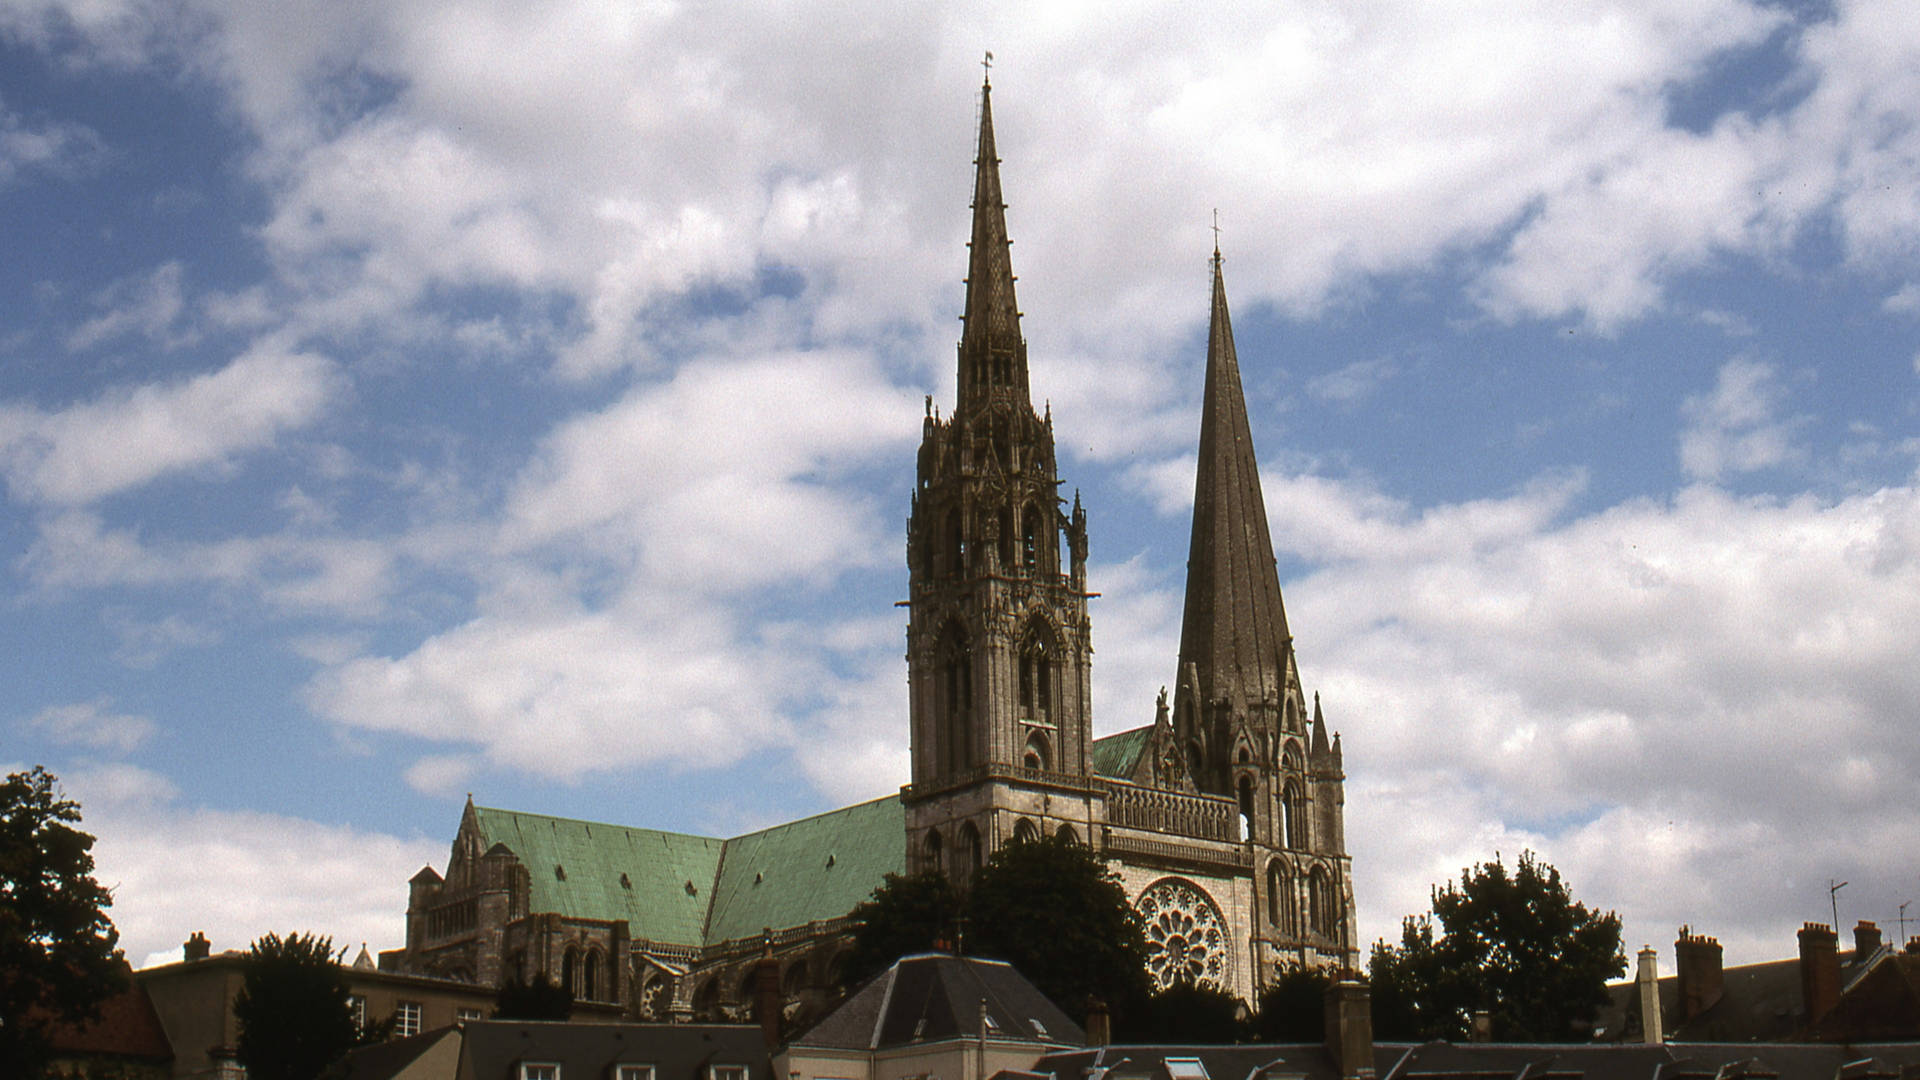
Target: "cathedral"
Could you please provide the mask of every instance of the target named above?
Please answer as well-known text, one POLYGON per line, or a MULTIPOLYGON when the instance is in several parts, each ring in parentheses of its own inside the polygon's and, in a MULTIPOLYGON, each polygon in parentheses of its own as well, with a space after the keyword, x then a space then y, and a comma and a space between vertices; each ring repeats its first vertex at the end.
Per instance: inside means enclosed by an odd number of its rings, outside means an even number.
POLYGON ((1234 346, 1218 249, 1212 259, 1211 309, 1183 624, 1170 704, 1163 688, 1151 723, 1096 739, 1091 708, 1092 651, 1086 570, 1089 522, 1076 492, 1069 507, 1056 463, 1052 416, 1034 411, 1013 276, 988 85, 983 84, 956 400, 944 417, 928 401, 909 519, 907 657, 912 779, 898 794, 727 840, 466 805, 444 874, 425 867, 410 882, 405 948, 381 955, 381 968, 492 985, 542 974, 561 979, 579 1000, 642 1019, 743 1017, 752 1005, 755 960, 768 952, 778 960, 786 1011, 797 1020, 822 1007, 837 985, 852 926, 849 914, 890 873, 940 871, 962 888, 999 846, 1047 834, 1094 846, 1121 882, 1143 920, 1154 982, 1197 981, 1252 1001, 1288 965, 1358 969, 1350 861, 1344 845, 1342 746, 1302 688, 1283 604, 1234 346))

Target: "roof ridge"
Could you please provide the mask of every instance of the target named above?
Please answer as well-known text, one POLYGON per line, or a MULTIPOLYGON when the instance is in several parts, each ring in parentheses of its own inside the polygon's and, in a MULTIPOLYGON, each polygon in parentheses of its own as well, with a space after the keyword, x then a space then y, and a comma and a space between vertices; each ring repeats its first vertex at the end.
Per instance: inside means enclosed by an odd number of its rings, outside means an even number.
POLYGON ((793 819, 722 839, 722 844, 728 844, 829 817, 873 806, 877 804, 899 799, 898 792, 893 792, 863 802, 819 812, 815 814, 793 819))
POLYGON ((655 835, 680 837, 688 839, 725 843, 726 838, 710 835, 681 832, 586 818, 578 818, 537 812, 475 805, 474 810, 480 814, 490 813, 508 815, 524 819, 534 819, 608 828, 655 835))

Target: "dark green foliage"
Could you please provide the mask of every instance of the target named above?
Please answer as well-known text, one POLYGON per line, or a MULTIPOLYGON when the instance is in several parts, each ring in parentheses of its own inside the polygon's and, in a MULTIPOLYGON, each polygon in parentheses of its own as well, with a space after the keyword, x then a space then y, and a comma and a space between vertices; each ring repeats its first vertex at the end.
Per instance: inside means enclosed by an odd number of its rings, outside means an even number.
POLYGON ((112 903, 111 895, 91 877, 93 837, 69 826, 81 820, 78 804, 59 795, 54 776, 39 767, 9 775, 0 785, 0 1076, 35 1076, 43 1065, 46 1046, 43 1025, 52 1020, 79 1023, 97 1017, 100 1004, 126 984, 125 963, 117 947, 118 934, 104 910, 112 903))
POLYGON ((843 989, 850 989, 903 955, 925 951, 942 939, 968 953, 1008 960, 1068 1014, 1082 1020, 1093 995, 1109 1003, 1118 1027, 1144 1007, 1150 988, 1144 967, 1145 945, 1138 919, 1119 883, 1087 848, 1068 839, 1055 838, 1010 843, 993 854, 963 898, 939 874, 892 876, 853 912, 859 922, 854 953, 843 973, 843 989))
POLYGON ((1119 1033, 1122 1042, 1197 1044, 1229 1044, 1245 1040, 1247 1032, 1244 1003, 1228 991, 1183 981, 1152 995, 1119 1033))
POLYGON ((557 980, 544 976, 537 976, 532 980, 524 983, 517 977, 511 978, 499 988, 492 1017, 495 1019, 516 1020, 569 1020, 573 1003, 571 991, 557 980))
POLYGON ((851 914, 858 920, 853 948, 840 975, 848 990, 888 967, 901 956, 928 951, 944 940, 950 942, 955 936, 962 902, 943 874, 900 875, 888 873, 869 900, 857 906, 851 914))
POLYGON ((1260 994, 1258 1009, 1251 1023, 1251 1035, 1254 1041, 1285 1043, 1319 1043, 1325 1036, 1325 995, 1331 980, 1325 970, 1291 964, 1282 971, 1278 979, 1260 994))
POLYGON ((967 896, 968 952, 1008 960, 1051 1000, 1070 1015, 1084 1019, 1090 997, 1097 996, 1108 1002, 1122 1031, 1134 1006, 1147 998, 1150 988, 1145 966, 1146 945, 1140 922, 1119 881, 1090 849, 1070 839, 1058 837, 1012 843, 997 850, 979 872, 967 896))
POLYGON ((1493 1038, 1503 1041, 1548 1042, 1585 1040, 1593 1014, 1607 1001, 1606 982, 1625 973, 1618 915, 1592 911, 1572 899, 1557 870, 1526 851, 1512 874, 1497 860, 1463 871, 1460 881, 1433 892, 1433 918, 1407 918, 1399 948, 1377 942, 1370 963, 1376 1037, 1384 1039, 1464 1039, 1474 1011, 1490 1013, 1493 1038))
POLYGON ((347 978, 329 939, 301 933, 282 937, 270 933, 254 941, 243 964, 243 985, 232 1006, 239 1029, 237 1053, 251 1080, 311 1080, 358 1041, 358 1034, 350 1005, 347 978))

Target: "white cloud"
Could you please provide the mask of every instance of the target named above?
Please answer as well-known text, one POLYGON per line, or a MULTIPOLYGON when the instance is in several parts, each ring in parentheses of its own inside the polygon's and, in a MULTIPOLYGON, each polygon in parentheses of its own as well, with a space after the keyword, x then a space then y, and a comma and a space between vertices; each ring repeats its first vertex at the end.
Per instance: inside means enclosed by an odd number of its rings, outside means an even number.
POLYGON ((260 345, 219 370, 177 382, 121 388, 95 400, 50 412, 23 403, 0 405, 0 467, 17 499, 65 504, 83 503, 138 487, 170 473, 224 465, 243 452, 267 447, 283 432, 309 423, 337 392, 337 366, 323 357, 260 345))
POLYGON ((0 102, 0 190, 5 188, 25 175, 35 173, 64 174, 81 167, 101 153, 101 140, 93 130, 82 125, 60 122, 32 124, 0 102))
POLYGON ((1319 400, 1343 404, 1351 404, 1365 399, 1396 373, 1396 366, 1384 357, 1371 360, 1355 361, 1335 371, 1318 376, 1308 381, 1305 389, 1309 395, 1319 400))
POLYGON ((1681 408, 1687 423, 1680 436, 1680 462, 1689 476, 1697 480, 1716 480, 1731 472, 1749 472, 1777 467, 1804 458, 1804 451, 1794 440, 1794 431, 1805 424, 1804 418, 1780 416, 1788 396, 1773 365, 1738 357, 1721 366, 1712 393, 1688 397, 1681 408))
POLYGON ((101 698, 93 701, 54 706, 42 710, 26 722, 27 726, 46 735, 58 744, 121 754, 130 753, 152 737, 157 727, 150 718, 141 715, 113 712, 111 699, 101 698))
MULTIPOLYGON (((1415 518, 1377 514, 1378 495, 1284 477, 1269 488, 1321 492, 1320 519, 1368 522, 1369 544, 1286 587, 1290 620, 1299 631, 1303 681, 1324 693, 1329 722, 1346 733, 1349 829, 1367 934, 1392 934, 1398 917, 1421 909, 1435 873, 1530 846, 1567 872, 1585 898, 1628 914, 1630 938, 1655 941, 1685 922, 1758 959, 1790 950, 1792 927, 1825 911, 1822 883, 1832 873, 1874 883, 1854 897, 1864 917, 1888 914, 1899 885, 1885 873, 1918 820, 1899 792, 1920 774, 1920 754, 1899 734, 1919 686, 1905 601, 1920 587, 1920 493, 1902 487, 1835 501, 1740 499, 1707 486, 1687 490, 1670 503, 1636 501, 1566 522, 1540 516, 1532 493, 1468 514, 1442 507, 1415 518), (1499 527, 1458 526, 1472 541, 1433 543, 1431 522, 1501 521, 1499 527)), ((1272 498, 1275 533, 1301 505, 1272 498)))
POLYGON ((83 807, 81 828, 97 836, 95 877, 115 894, 110 914, 121 933, 121 945, 136 964, 173 951, 194 930, 205 932, 216 949, 243 948, 263 933, 311 932, 333 937, 336 946, 368 944, 375 950, 404 945, 405 881, 422 866, 445 859, 445 842, 399 837, 268 813, 216 810, 189 804, 171 782, 148 770, 121 764, 63 776, 64 787, 83 807))
POLYGON ((67 345, 70 350, 80 351, 128 333, 137 333, 168 347, 182 343, 187 339, 173 330, 185 306, 183 290, 183 266, 177 259, 164 263, 148 274, 117 282, 96 297, 96 305, 108 309, 83 324, 68 336, 67 345))

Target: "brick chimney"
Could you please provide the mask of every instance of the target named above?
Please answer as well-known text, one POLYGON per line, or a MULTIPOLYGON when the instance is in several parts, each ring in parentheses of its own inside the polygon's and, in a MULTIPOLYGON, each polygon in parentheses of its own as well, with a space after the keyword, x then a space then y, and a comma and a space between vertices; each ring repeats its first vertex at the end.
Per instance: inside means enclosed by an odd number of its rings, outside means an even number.
POLYGON ((1853 931, 1855 946, 1852 962, 1859 963, 1868 960, 1881 947, 1882 941, 1881 931, 1874 922, 1860 919, 1853 931))
POLYGON ((1109 1008, 1103 999, 1097 996, 1090 996, 1088 1000, 1088 1012, 1085 1030, 1087 1047, 1098 1047, 1108 1045, 1111 1041, 1111 1018, 1109 1008))
POLYGON ((1348 973, 1343 973, 1330 983, 1324 995, 1326 1047, 1341 1080, 1374 1080, 1375 1075, 1370 1007, 1370 989, 1367 983, 1348 973))
POLYGON ((210 954, 210 943, 202 931, 195 931, 183 945, 183 957, 186 962, 198 961, 207 959, 210 954))
POLYGON ((1639 1000, 1642 1041, 1647 1044, 1656 1045, 1663 1043, 1662 1017, 1658 980, 1657 951, 1648 945, 1637 953, 1638 965, 1636 976, 1636 986, 1639 1000))
POLYGON ((1803 1023, 1815 1023, 1837 1004, 1840 996, 1840 977, 1836 932, 1826 925, 1808 922, 1798 931, 1799 951, 1799 966, 1803 1006, 1803 1023))
POLYGON ((1724 988, 1723 950, 1716 938, 1692 934, 1689 927, 1682 926, 1675 944, 1681 1023, 1694 1019, 1720 1000, 1724 988))

